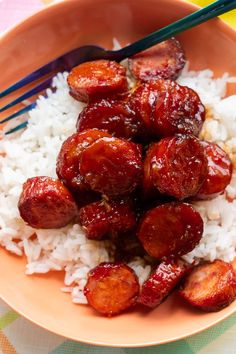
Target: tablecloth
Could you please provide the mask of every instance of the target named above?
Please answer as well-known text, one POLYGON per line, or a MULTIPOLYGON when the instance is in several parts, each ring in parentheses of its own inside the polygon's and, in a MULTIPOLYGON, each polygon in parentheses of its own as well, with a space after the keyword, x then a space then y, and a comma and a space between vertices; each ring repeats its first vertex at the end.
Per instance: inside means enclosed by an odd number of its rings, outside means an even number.
MULTIPOLYGON (((236 354, 236 315, 232 316, 218 325, 204 332, 186 339, 169 344, 153 347, 129 349, 109 348, 92 346, 70 341, 46 331, 28 321, 9 308, 9 307, 0 300, 0 353, 7 354, 70 354, 78 353, 87 354, 173 354, 236 354)), ((54 0, 0 0, 0 32, 34 12, 53 1, 54 0)), ((227 21, 236 27, 236 11, 232 11, 231 13, 221 16, 227 21)), ((191 0, 194 2, 204 6, 213 1, 205 0, 191 0)))

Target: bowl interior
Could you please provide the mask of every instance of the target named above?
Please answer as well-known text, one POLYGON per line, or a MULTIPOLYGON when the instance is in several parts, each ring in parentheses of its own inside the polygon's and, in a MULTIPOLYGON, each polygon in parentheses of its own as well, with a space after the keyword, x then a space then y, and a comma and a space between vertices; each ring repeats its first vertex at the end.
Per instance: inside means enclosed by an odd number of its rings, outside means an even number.
MULTIPOLYGON (((61 293, 60 289, 63 285, 63 273, 53 273, 41 276, 40 275, 28 276, 24 275, 25 259, 16 257, 0 249, 0 295, 9 305, 29 319, 43 327, 56 333, 76 340, 94 344, 129 347, 157 344, 175 340, 192 334, 209 327, 236 311, 236 303, 218 313, 205 314, 191 309, 184 305, 175 295, 170 297, 165 303, 153 311, 133 311, 111 319, 102 317, 94 312, 91 308, 72 304, 69 294, 61 293)), ((112 38, 116 37, 122 44, 128 43, 193 11, 196 7, 180 0, 147 0, 143 1, 131 0, 67 0, 53 5, 30 18, 0 38, 0 67, 5 69, 1 71, 0 91, 33 70, 69 50, 84 44, 99 44, 106 47, 112 47, 112 38)), ((186 32, 179 36, 191 65, 193 69, 211 68, 217 77, 227 71, 231 75, 236 75, 236 32, 219 20, 212 20, 207 23, 186 32)), ((232 85, 229 92, 235 92, 236 87, 232 85)))

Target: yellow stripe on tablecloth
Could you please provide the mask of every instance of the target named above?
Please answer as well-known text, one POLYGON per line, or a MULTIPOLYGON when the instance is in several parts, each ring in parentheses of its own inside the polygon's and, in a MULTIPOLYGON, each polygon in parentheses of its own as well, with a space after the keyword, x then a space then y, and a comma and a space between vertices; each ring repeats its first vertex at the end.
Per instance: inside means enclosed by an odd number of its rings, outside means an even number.
POLYGON ((5 327, 9 325, 16 320, 19 316, 15 311, 11 310, 7 312, 7 313, 0 317, 0 330, 4 329, 5 327))
POLYGON ((55 0, 41 0, 42 3, 46 5, 51 3, 55 0))
POLYGON ((1 329, 0 331, 0 349, 3 354, 18 354, 18 353, 8 339, 2 331, 1 329))
MULTIPOLYGON (((221 16, 220 17, 231 25, 231 26, 236 27, 236 10, 233 10, 221 16)), ((191 2, 203 7, 204 7, 214 2, 213 0, 189 0, 189 2, 191 2)))

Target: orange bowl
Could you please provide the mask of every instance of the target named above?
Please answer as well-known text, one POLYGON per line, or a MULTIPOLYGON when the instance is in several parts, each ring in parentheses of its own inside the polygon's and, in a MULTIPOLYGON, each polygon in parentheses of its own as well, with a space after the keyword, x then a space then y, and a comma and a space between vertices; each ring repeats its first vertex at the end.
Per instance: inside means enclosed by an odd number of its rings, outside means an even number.
MULTIPOLYGON (((105 318, 97 314, 89 307, 72 304, 70 297, 59 290, 63 285, 63 274, 52 272, 47 275, 26 276, 24 273, 25 259, 14 256, 1 249, 0 254, 0 294, 3 300, 18 312, 36 324, 57 334, 82 342, 100 345, 123 347, 134 347, 160 344, 186 337, 205 329, 224 319, 236 311, 236 302, 220 312, 214 313, 201 313, 186 306, 174 295, 154 311, 139 311, 126 313, 111 319, 105 318)), ((198 7, 180 0, 76 0, 68 0, 59 2, 41 11, 4 34, 0 38, 0 60, 1 74, 0 91, 33 70, 67 51, 84 44, 97 44, 107 47, 112 47, 112 38, 115 37, 123 44, 130 42, 189 13, 198 7)), ((220 20, 216 19, 183 33, 179 36, 193 69, 211 68, 217 77, 226 71, 230 74, 236 76, 236 32, 220 20)), ((236 87, 232 85, 229 90, 236 93, 236 87)))

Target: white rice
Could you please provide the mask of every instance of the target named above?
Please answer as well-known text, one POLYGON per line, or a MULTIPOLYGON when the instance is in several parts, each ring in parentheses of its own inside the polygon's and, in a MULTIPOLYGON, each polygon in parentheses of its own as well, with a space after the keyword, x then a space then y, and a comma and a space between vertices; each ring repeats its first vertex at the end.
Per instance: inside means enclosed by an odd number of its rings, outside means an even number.
MULTIPOLYGON (((56 230, 36 230, 26 225, 19 216, 17 205, 23 182, 30 177, 40 175, 56 177, 55 170, 56 159, 62 143, 65 139, 75 131, 75 124, 79 113, 85 106, 69 96, 66 80, 67 73, 56 75, 53 81, 53 86, 57 91, 47 90, 47 98, 39 97, 36 108, 29 113, 29 125, 25 131, 6 138, 0 141, 0 167, 1 171, 0 190, 0 245, 18 256, 25 254, 27 258, 26 274, 45 273, 51 270, 65 270, 65 286, 62 291, 70 292, 74 303, 86 303, 83 291, 88 271, 101 262, 112 260, 113 249, 109 241, 92 241, 87 239, 79 225, 72 225, 56 230)), ((236 80, 225 74, 219 79, 213 79, 213 72, 209 70, 198 72, 189 72, 187 66, 177 82, 188 86, 197 91, 208 110, 208 116, 203 128, 202 137, 220 144, 230 155, 236 168, 236 95, 224 98, 227 82, 236 80)), ((199 245, 190 253, 183 257, 188 261, 203 259, 212 261, 217 258, 232 262, 236 254, 236 198, 236 175, 235 171, 231 183, 226 190, 233 202, 226 201, 225 194, 211 201, 196 202, 194 205, 203 217, 205 228, 203 237, 199 245)), ((138 276, 141 284, 147 277, 151 268, 141 258, 136 258, 130 264, 138 276)))

